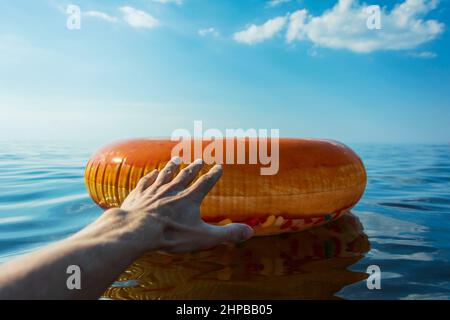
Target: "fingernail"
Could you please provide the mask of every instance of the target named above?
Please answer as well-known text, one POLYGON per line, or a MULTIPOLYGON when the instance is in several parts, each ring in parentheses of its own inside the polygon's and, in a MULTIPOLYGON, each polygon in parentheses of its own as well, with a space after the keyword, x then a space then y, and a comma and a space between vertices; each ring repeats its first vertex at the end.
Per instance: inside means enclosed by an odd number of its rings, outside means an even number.
POLYGON ((180 165, 182 161, 182 159, 180 157, 176 156, 177 157, 173 157, 171 160, 171 162, 175 164, 176 165, 180 165))
POLYGON ((253 235, 253 233, 254 233, 252 228, 248 227, 247 227, 243 230, 242 235, 243 242, 245 240, 246 240, 250 239, 253 235))
POLYGON ((215 167, 216 170, 222 170, 223 168, 221 164, 216 164, 215 167))
POLYGON ((194 165, 198 165, 203 164, 203 160, 199 158, 200 159, 196 159, 193 163, 194 165))

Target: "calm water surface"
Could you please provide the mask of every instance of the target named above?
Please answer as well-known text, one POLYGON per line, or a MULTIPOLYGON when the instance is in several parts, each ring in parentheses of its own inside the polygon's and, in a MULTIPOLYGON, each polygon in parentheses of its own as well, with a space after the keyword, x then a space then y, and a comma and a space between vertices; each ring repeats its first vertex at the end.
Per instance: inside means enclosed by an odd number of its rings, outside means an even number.
MULTIPOLYGON (((203 299, 223 298, 292 298, 397 299, 449 299, 450 293, 450 145, 352 145, 366 164, 369 180, 365 196, 350 214, 332 224, 298 234, 254 239, 237 246, 222 246, 209 251, 186 255, 171 256, 149 253, 134 263, 104 295, 110 298, 163 299, 180 298, 203 299), (378 265, 382 272, 381 290, 368 290, 366 284, 366 270, 369 265, 378 265)), ((101 210, 90 199, 86 192, 83 179, 84 166, 94 148, 70 144, 0 143, 0 262, 73 234, 101 214, 101 210)))

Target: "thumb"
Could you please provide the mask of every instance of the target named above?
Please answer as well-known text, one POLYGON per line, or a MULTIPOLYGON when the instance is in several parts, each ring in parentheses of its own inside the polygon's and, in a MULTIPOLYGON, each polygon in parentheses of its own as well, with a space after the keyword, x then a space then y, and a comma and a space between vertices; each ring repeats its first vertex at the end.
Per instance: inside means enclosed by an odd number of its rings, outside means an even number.
POLYGON ((224 242, 239 242, 247 240, 252 237, 254 232, 252 228, 246 224, 234 223, 223 226, 216 226, 210 225, 210 229, 212 234, 214 234, 213 238, 215 238, 217 244, 224 242))

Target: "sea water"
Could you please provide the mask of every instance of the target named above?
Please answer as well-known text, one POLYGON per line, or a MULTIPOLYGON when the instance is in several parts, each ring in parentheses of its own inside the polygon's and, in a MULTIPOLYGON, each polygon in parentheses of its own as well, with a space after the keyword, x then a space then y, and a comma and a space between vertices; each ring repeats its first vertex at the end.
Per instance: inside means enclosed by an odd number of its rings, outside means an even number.
MULTIPOLYGON (((229 298, 238 291, 248 298, 260 297, 262 293, 271 298, 424 299, 449 299, 450 293, 450 145, 423 145, 405 144, 393 145, 357 144, 350 146, 363 158, 368 174, 368 186, 363 198, 352 211, 354 217, 343 220, 339 224, 299 235, 272 238, 272 242, 280 245, 271 252, 266 240, 255 239, 241 247, 212 252, 206 259, 204 252, 200 259, 195 255, 172 258, 169 265, 178 269, 164 272, 156 256, 144 258, 134 266, 105 293, 106 298, 170 298, 174 297, 215 298, 208 286, 220 287, 223 294, 230 292, 229 298), (381 289, 369 289, 366 272, 373 264, 381 269, 381 289), (164 281, 172 276, 177 277, 178 286, 163 287, 164 281), (203 276, 193 276, 189 271, 193 263, 203 276), (358 225, 357 236, 347 234, 353 225, 358 225), (284 245, 292 247, 293 242, 296 246, 296 252, 282 249, 284 245), (289 284, 289 288, 277 288, 277 283, 289 284), (252 256, 250 265, 248 259, 248 253, 252 256), (224 262, 226 256, 232 257, 224 262)), ((91 201, 84 186, 84 166, 95 148, 79 143, 46 143, 2 142, 0 146, 0 263, 73 234, 102 214, 102 210, 91 201)))

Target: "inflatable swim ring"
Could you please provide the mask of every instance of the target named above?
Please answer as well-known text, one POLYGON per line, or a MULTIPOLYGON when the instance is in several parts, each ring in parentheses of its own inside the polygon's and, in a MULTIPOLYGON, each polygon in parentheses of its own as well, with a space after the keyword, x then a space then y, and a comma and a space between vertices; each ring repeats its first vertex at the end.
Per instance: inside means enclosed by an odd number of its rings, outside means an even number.
MULTIPOLYGON (((348 147, 335 141, 306 139, 280 139, 278 146, 279 153, 278 170, 275 175, 261 175, 261 168, 268 165, 256 164, 223 164, 223 176, 203 202, 201 208, 202 217, 206 222, 221 225, 236 222, 246 223, 254 228, 256 235, 268 235, 289 232, 300 231, 335 220, 356 204, 363 194, 366 184, 366 172, 361 159, 348 147)), ((85 173, 85 182, 90 195, 95 202, 104 208, 120 206, 130 191, 134 189, 140 178, 154 169, 162 169, 171 158, 172 150, 180 142, 167 140, 141 139, 116 143, 105 147, 96 152, 88 162, 85 173)), ((221 139, 223 145, 236 140, 235 151, 239 140, 244 140, 246 159, 249 159, 250 139, 221 139)), ((200 141, 201 148, 205 150, 212 141, 200 141)), ((200 174, 207 172, 211 166, 206 165, 200 174)), ((186 154, 179 154, 185 158, 186 154)))
POLYGON ((358 218, 350 212, 344 215, 336 221, 326 225, 301 232, 272 237, 256 237, 240 244, 221 245, 211 249, 187 254, 166 254, 155 252, 148 252, 133 263, 119 278, 116 284, 107 289, 103 296, 112 299, 189 300, 290 299, 332 299, 344 287, 367 278, 368 274, 363 272, 351 271, 347 268, 358 262, 370 248, 370 243, 358 218))

